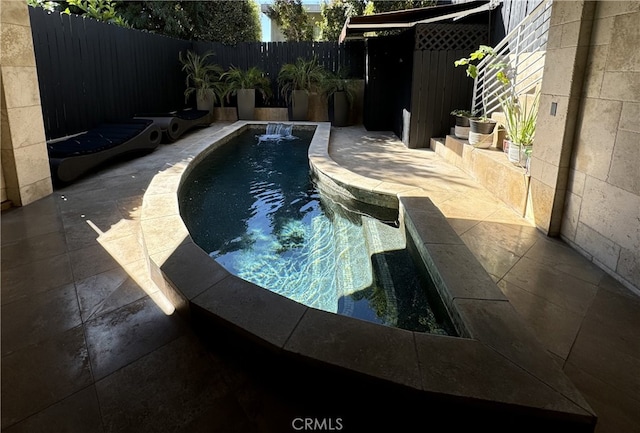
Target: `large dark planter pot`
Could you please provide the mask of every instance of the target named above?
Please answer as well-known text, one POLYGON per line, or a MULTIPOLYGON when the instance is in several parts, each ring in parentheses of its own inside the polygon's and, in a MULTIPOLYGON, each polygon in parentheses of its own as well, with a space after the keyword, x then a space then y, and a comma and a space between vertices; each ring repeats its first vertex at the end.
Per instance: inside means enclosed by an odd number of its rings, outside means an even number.
POLYGON ((475 133, 482 134, 492 134, 496 124, 496 120, 489 119, 482 121, 478 119, 470 118, 470 131, 475 133))
POLYGON ((350 110, 349 109, 349 102, 345 92, 336 92, 329 97, 328 111, 329 109, 329 119, 333 126, 337 126, 340 127, 349 125, 350 110))
POLYGON ((300 120, 304 121, 308 119, 309 97, 307 91, 303 90, 293 90, 291 96, 291 102, 289 105, 288 110, 289 120, 295 121, 296 120, 300 120))
POLYGON ((470 122, 468 117, 464 116, 457 116, 456 114, 455 119, 455 126, 464 127, 468 127, 470 126, 470 122))
POLYGON ((238 120, 254 120, 255 102, 255 89, 238 89, 237 92, 237 104, 238 120))

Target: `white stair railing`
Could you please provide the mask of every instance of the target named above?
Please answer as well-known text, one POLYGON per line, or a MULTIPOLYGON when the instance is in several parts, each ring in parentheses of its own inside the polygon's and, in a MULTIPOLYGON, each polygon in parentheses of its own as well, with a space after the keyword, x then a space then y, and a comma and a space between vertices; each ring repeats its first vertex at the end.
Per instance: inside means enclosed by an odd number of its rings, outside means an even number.
POLYGON ((477 66, 477 75, 474 81, 472 105, 472 111, 489 117, 491 113, 500 109, 500 99, 509 96, 518 96, 528 93, 533 93, 539 88, 542 78, 551 12, 552 0, 544 1, 501 41, 494 48, 494 55, 486 56, 477 66), (509 84, 505 85, 496 78, 499 71, 504 71, 509 79, 509 84))

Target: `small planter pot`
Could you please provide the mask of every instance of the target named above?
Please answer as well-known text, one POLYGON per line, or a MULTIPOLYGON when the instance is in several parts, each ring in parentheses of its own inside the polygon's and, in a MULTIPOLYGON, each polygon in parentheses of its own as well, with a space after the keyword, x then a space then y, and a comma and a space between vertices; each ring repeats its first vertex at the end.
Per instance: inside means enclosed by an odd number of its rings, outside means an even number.
POLYGON ((456 125, 454 128, 454 133, 455 137, 461 139, 465 139, 465 140, 469 138, 469 127, 461 126, 456 125))
POLYGON ((486 149, 492 146, 493 142, 493 134, 483 134, 477 133, 470 131, 468 140, 470 144, 477 148, 486 149))
POLYGON ((530 151, 532 149, 532 145, 524 146, 511 142, 509 142, 508 149, 508 155, 509 161, 516 165, 520 167, 527 168, 530 151))
POLYGON ((470 122, 468 117, 464 116, 460 116, 456 115, 455 118, 455 126, 464 127, 468 127, 470 126, 470 122))
POLYGON ((504 139, 503 142, 502 149, 504 153, 508 155, 509 150, 509 146, 510 146, 511 142, 510 140, 504 139))
POLYGON ((492 134, 494 129, 496 125, 496 121, 491 119, 483 120, 476 118, 470 118, 470 132, 481 134, 492 134))

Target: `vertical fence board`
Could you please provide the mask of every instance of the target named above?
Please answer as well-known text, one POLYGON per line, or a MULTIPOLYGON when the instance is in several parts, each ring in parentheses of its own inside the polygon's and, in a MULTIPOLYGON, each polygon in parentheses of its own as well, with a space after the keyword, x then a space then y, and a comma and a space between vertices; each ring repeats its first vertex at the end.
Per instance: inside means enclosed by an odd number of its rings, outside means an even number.
POLYGON ((279 92, 277 77, 282 64, 295 62, 298 57, 308 59, 316 55, 320 64, 332 72, 341 67, 348 67, 353 78, 362 78, 364 74, 364 44, 351 42, 340 45, 334 42, 270 43, 247 42, 229 46, 214 42, 198 42, 175 39, 151 33, 128 29, 82 17, 48 12, 40 8, 30 8, 30 13, 44 121, 47 138, 51 139, 84 131, 101 123, 129 118, 138 113, 168 111, 184 107, 184 74, 178 61, 178 52, 193 49, 200 53, 210 50, 215 53, 214 61, 226 70, 231 64, 245 69, 253 65, 261 68, 271 80, 274 97, 268 104, 272 106, 285 106, 286 102, 279 92))
POLYGON ((416 147, 414 143, 417 142, 417 138, 419 134, 419 128, 418 126, 419 120, 422 116, 423 104, 424 95, 423 95, 421 79, 422 77, 422 69, 423 55, 424 51, 420 50, 415 50, 414 53, 412 80, 412 96, 411 119, 409 135, 409 147, 416 147))

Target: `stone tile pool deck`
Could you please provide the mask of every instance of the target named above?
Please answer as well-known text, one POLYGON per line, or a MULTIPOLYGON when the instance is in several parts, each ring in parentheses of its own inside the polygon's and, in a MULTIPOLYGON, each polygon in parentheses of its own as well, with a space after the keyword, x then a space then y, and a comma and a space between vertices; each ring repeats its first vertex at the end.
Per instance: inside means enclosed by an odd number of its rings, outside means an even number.
MULTIPOLYGON (((333 406, 316 401, 310 386, 299 386, 295 393, 233 356, 225 346, 199 340, 178 315, 164 315, 172 309, 144 273, 145 260, 142 251, 139 221, 144 190, 159 171, 169 175, 173 165, 185 160, 212 141, 210 136, 226 126, 218 123, 144 157, 108 168, 32 205, 2 214, 2 431, 30 431, 55 425, 58 432, 66 425, 70 431, 279 431, 287 429, 294 417, 321 413, 355 423, 361 421, 338 394, 333 406)), ((333 128, 329 153, 339 165, 376 181, 380 189, 388 183, 423 188, 473 254, 600 416, 597 431, 635 431, 639 428, 638 371, 640 301, 635 296, 559 241, 545 238, 458 170, 448 165, 428 150, 407 150, 392 136, 353 128, 333 128)), ((401 423, 412 415, 402 411, 385 421, 401 423)), ((175 220, 156 221, 162 230, 170 229, 175 220)), ((367 392, 347 394, 369 401, 367 392)), ((392 395, 384 395, 393 408, 392 395)))

